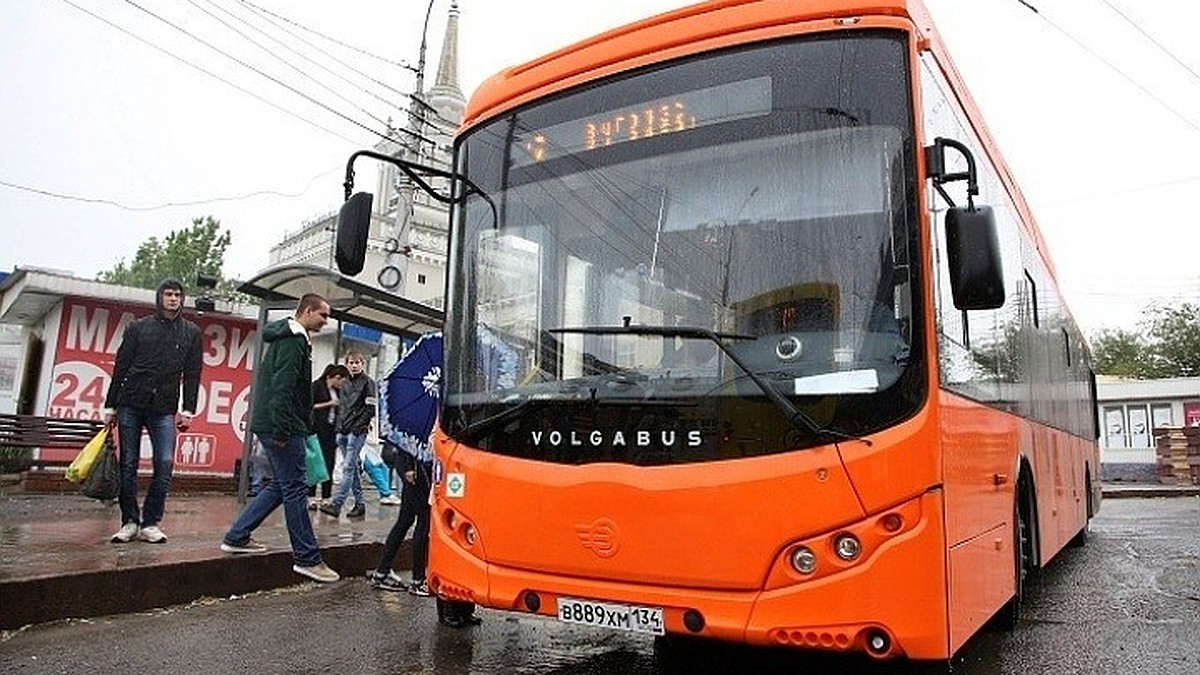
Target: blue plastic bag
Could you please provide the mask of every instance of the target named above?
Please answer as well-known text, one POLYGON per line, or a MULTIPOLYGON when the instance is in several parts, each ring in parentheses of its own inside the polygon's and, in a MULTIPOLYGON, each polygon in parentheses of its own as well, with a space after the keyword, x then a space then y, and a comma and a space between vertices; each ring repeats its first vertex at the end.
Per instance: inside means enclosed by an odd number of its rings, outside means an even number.
POLYGON ((389 469, 381 462, 377 463, 370 458, 365 456, 363 462, 363 467, 369 478, 379 491, 381 495, 385 496, 391 493, 391 489, 389 483, 389 469))

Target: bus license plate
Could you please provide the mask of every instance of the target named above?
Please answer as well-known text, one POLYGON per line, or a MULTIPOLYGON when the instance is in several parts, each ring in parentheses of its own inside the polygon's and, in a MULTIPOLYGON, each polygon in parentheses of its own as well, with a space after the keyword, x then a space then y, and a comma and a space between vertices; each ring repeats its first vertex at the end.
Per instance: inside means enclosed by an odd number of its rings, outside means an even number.
POLYGON ((665 635, 662 608, 658 608, 606 603, 569 598, 559 598, 558 603, 558 617, 560 621, 597 627, 660 635, 665 635))

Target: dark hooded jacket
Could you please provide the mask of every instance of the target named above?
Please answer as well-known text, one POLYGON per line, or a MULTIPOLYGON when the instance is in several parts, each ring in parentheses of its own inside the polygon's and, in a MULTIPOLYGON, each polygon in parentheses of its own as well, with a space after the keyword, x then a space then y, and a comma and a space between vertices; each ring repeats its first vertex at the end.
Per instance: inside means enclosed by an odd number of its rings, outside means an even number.
POLYGON ((312 433, 311 415, 313 402, 311 383, 312 370, 311 347, 305 328, 292 319, 282 319, 268 324, 263 329, 263 341, 266 346, 266 351, 258 368, 254 385, 250 432, 266 438, 284 438, 305 437, 312 433))
POLYGON ((181 388, 183 399, 182 410, 195 414, 202 366, 202 343, 201 332, 197 325, 182 316, 182 307, 172 318, 163 310, 163 291, 169 287, 183 292, 183 286, 177 279, 165 279, 156 290, 156 306, 154 314, 134 321, 126 327, 116 357, 112 377, 105 401, 105 408, 129 407, 156 414, 172 414, 179 411, 181 388))

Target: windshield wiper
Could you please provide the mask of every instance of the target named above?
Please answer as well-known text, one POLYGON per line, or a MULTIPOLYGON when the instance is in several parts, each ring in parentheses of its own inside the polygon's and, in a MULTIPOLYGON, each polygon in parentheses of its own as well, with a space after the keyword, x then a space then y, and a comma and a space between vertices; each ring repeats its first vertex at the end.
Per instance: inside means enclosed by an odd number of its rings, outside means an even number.
POLYGON ((459 431, 456 435, 463 443, 472 444, 479 439, 488 435, 498 428, 502 426, 539 399, 527 398, 495 414, 467 425, 459 431))
POLYGON ((700 326, 677 326, 631 325, 629 317, 624 317, 623 326, 603 326, 569 327, 550 329, 546 332, 560 334, 564 333, 602 335, 616 335, 621 334, 701 339, 710 341, 743 371, 764 394, 785 416, 791 424, 815 434, 846 440, 858 440, 871 447, 871 440, 822 426, 806 413, 799 409, 786 397, 781 394, 743 361, 738 355, 725 344, 725 340, 754 340, 755 336, 730 333, 720 333, 700 326))

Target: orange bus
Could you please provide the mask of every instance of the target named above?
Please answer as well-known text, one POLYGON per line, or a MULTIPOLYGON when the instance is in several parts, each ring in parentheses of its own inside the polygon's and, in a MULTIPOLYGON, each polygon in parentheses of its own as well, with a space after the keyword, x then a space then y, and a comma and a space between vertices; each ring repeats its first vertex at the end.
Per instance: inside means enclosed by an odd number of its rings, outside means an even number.
POLYGON ((1044 239, 922 5, 907 0, 715 0, 645 19, 499 73, 474 92, 455 146, 445 336, 446 376, 436 439, 429 584, 447 610, 483 606, 613 629, 914 659, 947 660, 990 619, 1011 624, 1018 618, 1024 579, 1071 542, 1082 543, 1100 498, 1094 386, 1087 345, 1061 299, 1044 239))

